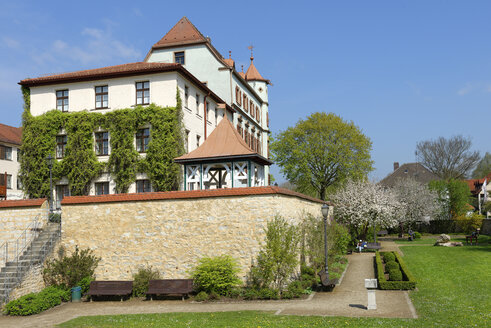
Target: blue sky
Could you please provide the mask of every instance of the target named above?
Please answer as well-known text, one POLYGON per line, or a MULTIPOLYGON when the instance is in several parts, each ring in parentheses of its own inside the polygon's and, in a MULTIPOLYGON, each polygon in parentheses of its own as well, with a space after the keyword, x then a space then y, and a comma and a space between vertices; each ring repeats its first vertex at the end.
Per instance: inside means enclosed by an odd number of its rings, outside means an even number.
MULTIPOLYGON (((257 1, 238 2, 228 1, 185 2, 173 1, 138 2, 134 1, 0 1, 0 71, 1 123, 20 126, 22 101, 17 81, 27 77, 113 65, 143 60, 148 50, 183 16, 187 16, 205 36, 210 36, 215 47, 226 57, 230 49, 238 67, 242 64, 247 68, 249 61, 248 44, 254 44, 255 65, 263 76, 272 80, 273 84, 269 91, 271 129, 275 135, 315 111, 333 112, 348 120, 353 120, 373 142, 372 156, 376 168, 371 177, 378 180, 390 173, 394 160, 402 163, 415 161, 414 151, 417 141, 461 134, 472 139, 474 148, 483 154, 491 149, 490 133, 491 105, 491 1, 324 1, 287 2, 257 1)), ((278 168, 273 168, 273 174, 281 182, 278 168)))

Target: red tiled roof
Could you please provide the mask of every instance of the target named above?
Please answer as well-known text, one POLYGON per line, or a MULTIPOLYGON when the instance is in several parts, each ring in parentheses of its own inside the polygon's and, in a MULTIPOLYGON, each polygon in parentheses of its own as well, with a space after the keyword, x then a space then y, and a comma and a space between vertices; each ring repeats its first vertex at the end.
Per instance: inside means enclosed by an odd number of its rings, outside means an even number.
POLYGON ((488 175, 481 179, 474 179, 464 180, 465 183, 467 183, 472 193, 477 193, 481 192, 481 189, 484 182, 487 178, 487 183, 488 185, 491 184, 491 171, 488 175))
POLYGON ((189 20, 188 18, 184 16, 179 21, 168 33, 160 40, 154 44, 152 48, 159 48, 171 46, 179 44, 180 45, 198 43, 204 43, 208 41, 199 31, 189 20))
POLYGON ((216 159, 219 158, 244 157, 257 157, 264 164, 271 164, 270 161, 264 158, 250 148, 239 134, 237 130, 233 127, 231 122, 225 116, 218 125, 203 143, 201 146, 189 153, 176 158, 175 159, 176 162, 188 162, 192 160, 200 160, 212 158, 216 159))
POLYGON ((141 193, 119 194, 92 196, 71 196, 65 197, 62 201, 62 205, 85 204, 98 203, 121 202, 147 201, 154 200, 208 198, 215 197, 251 196, 256 195, 273 195, 275 194, 291 196, 319 203, 327 203, 323 201, 300 193, 274 186, 268 186, 266 187, 253 187, 243 188, 221 189, 198 190, 188 191, 177 191, 161 192, 141 193))
POLYGON ((60 82, 69 82, 109 78, 146 73, 153 73, 171 71, 176 70, 182 66, 180 64, 172 63, 162 63, 154 62, 150 63, 144 62, 137 62, 125 64, 105 67, 59 74, 26 79, 19 82, 19 84, 26 86, 33 86, 47 84, 52 84, 60 82))
POLYGON ((263 78, 256 68, 253 62, 254 57, 251 57, 251 63, 245 74, 245 79, 248 81, 263 81, 267 83, 269 83, 269 80, 263 78))
POLYGON ((2 124, 0 122, 0 142, 10 143, 13 144, 17 145, 21 145, 22 133, 22 128, 13 127, 8 125, 2 124))
POLYGON ((228 66, 233 68, 235 67, 235 63, 233 59, 229 58, 225 58, 227 59, 224 59, 224 61, 228 66))
POLYGON ((8 200, 0 201, 0 208, 24 207, 30 207, 41 206, 46 200, 46 198, 41 198, 39 199, 35 199, 15 200, 8 200))

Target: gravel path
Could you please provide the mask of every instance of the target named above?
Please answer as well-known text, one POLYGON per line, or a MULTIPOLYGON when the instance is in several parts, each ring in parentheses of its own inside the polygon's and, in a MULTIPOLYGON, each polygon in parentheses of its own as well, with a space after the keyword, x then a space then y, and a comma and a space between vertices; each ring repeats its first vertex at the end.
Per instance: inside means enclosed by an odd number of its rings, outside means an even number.
POLYGON ((368 317, 384 317, 415 318, 416 314, 405 291, 383 291, 379 290, 376 292, 377 310, 366 310, 367 294, 364 284, 364 278, 374 278, 373 253, 354 254, 348 256, 349 262, 347 271, 340 285, 335 288, 333 292, 320 292, 306 300, 272 301, 248 301, 197 303, 188 300, 184 301, 177 300, 149 301, 134 299, 123 302, 97 302, 67 303, 40 314, 27 317, 16 317, 0 316, 0 327, 52 327, 58 324, 80 316, 120 314, 156 313, 177 312, 215 312, 251 310, 270 311, 280 314, 337 316, 368 317))

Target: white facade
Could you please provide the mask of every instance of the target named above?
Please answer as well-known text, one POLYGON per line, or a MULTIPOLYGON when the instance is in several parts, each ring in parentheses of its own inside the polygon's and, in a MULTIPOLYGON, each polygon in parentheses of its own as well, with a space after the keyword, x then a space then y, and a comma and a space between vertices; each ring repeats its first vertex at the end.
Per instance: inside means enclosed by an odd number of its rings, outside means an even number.
POLYGON ((20 168, 19 159, 20 152, 19 149, 20 145, 12 144, 13 143, 0 142, 0 147, 4 147, 8 149, 8 155, 7 155, 0 159, 0 178, 4 179, 2 175, 7 174, 7 198, 12 200, 17 199, 23 199, 24 195, 21 186, 21 182, 19 176, 19 172, 20 168))

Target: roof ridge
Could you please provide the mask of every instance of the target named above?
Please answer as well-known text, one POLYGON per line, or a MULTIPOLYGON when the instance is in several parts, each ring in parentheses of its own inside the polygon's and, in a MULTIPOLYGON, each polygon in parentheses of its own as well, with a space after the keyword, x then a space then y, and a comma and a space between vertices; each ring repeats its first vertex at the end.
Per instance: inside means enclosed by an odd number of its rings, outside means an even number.
POLYGON ((152 48, 157 48, 175 44, 180 43, 187 43, 206 42, 207 39, 185 15, 159 40, 159 41, 152 46, 152 48))

